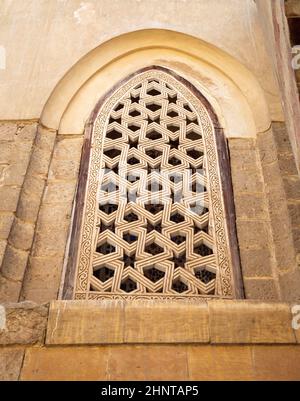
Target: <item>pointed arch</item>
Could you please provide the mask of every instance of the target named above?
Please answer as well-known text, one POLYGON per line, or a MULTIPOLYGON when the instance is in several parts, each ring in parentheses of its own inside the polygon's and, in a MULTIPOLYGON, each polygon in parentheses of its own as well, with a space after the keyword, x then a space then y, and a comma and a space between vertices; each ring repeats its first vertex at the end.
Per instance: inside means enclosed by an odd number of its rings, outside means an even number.
POLYGON ((151 66, 137 72, 121 82, 99 101, 92 114, 87 128, 79 181, 71 242, 69 263, 64 296, 79 299, 130 298, 200 298, 212 296, 230 298, 243 296, 235 232, 233 203, 227 150, 224 135, 215 113, 207 101, 190 82, 163 67, 151 66), (129 180, 130 174, 139 179, 129 180), (157 184, 153 192, 153 180, 157 184), (135 198, 129 198, 134 192, 135 198))

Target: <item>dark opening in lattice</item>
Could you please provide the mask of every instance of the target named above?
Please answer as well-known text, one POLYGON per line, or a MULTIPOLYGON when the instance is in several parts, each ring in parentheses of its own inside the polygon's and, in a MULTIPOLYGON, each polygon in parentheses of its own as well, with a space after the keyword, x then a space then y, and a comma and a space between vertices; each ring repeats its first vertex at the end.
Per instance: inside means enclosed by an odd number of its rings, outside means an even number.
POLYGON ((114 129, 113 130, 107 133, 106 136, 108 138, 113 140, 118 139, 122 137, 122 133, 121 133, 118 131, 114 129))
POLYGON ((120 103, 119 103, 115 106, 114 111, 118 111, 122 109, 123 109, 124 105, 120 103))
POLYGON ((97 246, 96 251, 97 252, 103 254, 108 254, 114 252, 115 252, 115 246, 107 242, 106 242, 102 244, 97 246))
POLYGON ((152 110, 150 111, 154 112, 158 110, 161 109, 161 105, 158 105, 154 103, 153 104, 149 104, 147 105, 147 109, 152 110))
POLYGON ((173 261, 174 265, 174 267, 175 269, 180 267, 184 268, 187 261, 186 257, 186 253, 184 253, 178 256, 179 257, 174 256, 171 260, 173 261))
POLYGON ((173 166, 176 166, 181 164, 181 160, 180 160, 174 156, 173 157, 169 159, 168 163, 173 166))
POLYGON ((131 213, 126 214, 124 218, 124 220, 128 221, 126 222, 130 222, 137 221, 138 220, 138 216, 133 212, 129 212, 131 213))
POLYGON ((117 149, 116 149, 112 148, 114 149, 105 150, 104 153, 106 156, 112 159, 120 155, 121 154, 121 150, 117 149))
POLYGON ((152 243, 145 246, 145 250, 148 254, 149 253, 154 256, 155 255, 159 254, 165 251, 164 250, 164 249, 156 243, 154 242, 152 242, 152 243))
POLYGON ((123 239, 130 244, 136 241, 138 237, 137 236, 137 235, 129 233, 127 233, 123 235, 123 239))
POLYGON ((187 150, 187 155, 194 159, 197 159, 203 156, 203 152, 200 151, 195 149, 189 149, 191 150, 187 150))
POLYGON ((165 272, 162 271, 157 269, 154 267, 150 268, 144 268, 144 275, 150 280, 155 283, 165 276, 165 272))
POLYGON ((147 149, 145 152, 147 156, 148 156, 154 159, 162 155, 162 151, 155 149, 147 149))
POLYGON ((164 205, 162 204, 154 204, 150 203, 152 204, 145 204, 144 207, 147 211, 155 215, 156 214, 158 213, 164 209, 164 205))
POLYGON ((173 117, 178 117, 178 113, 172 110, 173 111, 169 111, 167 114, 168 117, 175 118, 173 117))
POLYGON ((188 290, 188 286, 180 279, 176 279, 172 284, 172 289, 177 292, 180 293, 182 293, 188 290))
POLYGON ((195 276, 201 281, 206 284, 207 284, 211 281, 216 278, 216 274, 209 271, 204 268, 203 269, 199 269, 199 270, 195 272, 195 276))
POLYGON ((109 215, 110 214, 114 212, 118 209, 118 205, 113 204, 109 203, 106 204, 100 205, 99 204, 99 209, 103 212, 109 215))
POLYGON ((106 282, 108 280, 112 277, 114 276, 114 270, 108 267, 101 267, 101 268, 95 271, 94 271, 93 275, 97 278, 102 282, 106 282))
POLYGON ((129 112, 129 116, 134 117, 140 116, 141 115, 139 111, 135 110, 133 110, 129 112))
POLYGON ((151 96, 156 96, 161 94, 159 91, 153 88, 153 89, 147 91, 147 94, 151 96))
POLYGON ((135 157, 130 157, 132 158, 128 159, 127 163, 131 165, 138 164, 141 162, 135 157))
POLYGON ((125 254, 123 257, 124 267, 128 267, 129 266, 134 267, 135 260, 135 256, 133 255, 129 255, 125 254))
POLYGON ((170 149, 178 149, 179 145, 179 138, 178 138, 174 140, 170 139, 169 142, 170 149))
POLYGON ((125 292, 129 293, 137 289, 137 285, 131 278, 127 278, 123 281, 122 282, 120 288, 125 292))
POLYGON ((101 221, 100 226, 100 232, 105 232, 103 231, 108 230, 114 232, 115 230, 115 224, 114 222, 110 224, 106 225, 101 221))
POLYGON ((167 129, 172 132, 174 133, 179 130, 179 127, 175 125, 171 124, 169 125, 167 125, 167 129))
POLYGON ((129 137, 128 143, 130 148, 136 148, 138 147, 138 143, 139 143, 138 139, 130 139, 129 137))
POLYGON ((190 111, 188 112, 192 112, 192 110, 188 104, 184 104, 183 106, 185 110, 190 111))
POLYGON ((161 223, 157 223, 154 225, 152 225, 152 224, 148 222, 147 227, 147 233, 148 233, 154 230, 160 233, 162 232, 162 228, 161 223))
POLYGON ((178 245, 180 245, 182 243, 186 240, 186 237, 182 235, 176 234, 175 235, 171 235, 171 240, 178 245))
POLYGON ((177 95, 172 96, 172 98, 168 93, 168 102, 171 104, 172 103, 176 104, 177 100, 177 95))
POLYGON ((141 128, 140 126, 133 124, 129 124, 128 127, 131 131, 135 132, 141 128))
POLYGON ((148 139, 155 140, 160 139, 162 138, 162 134, 154 130, 152 130, 146 134, 146 136, 148 139))
POLYGON ((179 213, 177 212, 173 214, 172 214, 170 218, 171 221, 175 223, 179 223, 184 221, 185 219, 186 218, 179 213))
POLYGON ((186 138, 190 140, 198 140, 202 138, 200 134, 194 131, 190 131, 190 132, 186 134, 186 138))
POLYGON ((209 247, 204 244, 199 244, 201 245, 194 246, 194 252, 198 254, 199 255, 203 256, 207 256, 213 254, 213 251, 209 247))

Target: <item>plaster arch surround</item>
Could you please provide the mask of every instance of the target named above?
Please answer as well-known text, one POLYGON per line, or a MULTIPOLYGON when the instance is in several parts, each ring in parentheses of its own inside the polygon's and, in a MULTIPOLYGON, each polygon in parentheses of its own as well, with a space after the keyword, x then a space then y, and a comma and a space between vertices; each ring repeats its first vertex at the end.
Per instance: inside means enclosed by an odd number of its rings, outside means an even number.
POLYGON ((188 35, 172 31, 157 29, 137 31, 119 36, 102 44, 90 52, 75 64, 59 82, 48 99, 42 113, 40 121, 42 125, 50 129, 57 130, 59 134, 82 134, 85 125, 97 101, 115 85, 123 79, 141 69, 150 65, 157 65, 169 68, 192 83, 207 99, 212 105, 216 112, 227 137, 255 137, 256 133, 266 131, 270 126, 271 122, 270 109, 264 92, 255 76, 244 66, 238 61, 227 53, 208 43, 188 35))

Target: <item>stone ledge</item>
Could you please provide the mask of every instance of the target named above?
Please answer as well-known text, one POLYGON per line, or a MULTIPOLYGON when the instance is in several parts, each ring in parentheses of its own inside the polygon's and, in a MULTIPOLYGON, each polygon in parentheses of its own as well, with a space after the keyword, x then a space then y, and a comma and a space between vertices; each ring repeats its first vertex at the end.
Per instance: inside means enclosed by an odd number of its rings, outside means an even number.
POLYGON ((170 303, 158 301, 123 301, 107 300, 105 301, 52 301, 50 307, 46 339, 46 344, 50 345, 83 344, 105 344, 164 343, 168 344, 183 343, 242 344, 293 344, 297 342, 295 332, 292 327, 292 316, 290 304, 240 300, 212 300, 200 302, 176 302, 170 303))

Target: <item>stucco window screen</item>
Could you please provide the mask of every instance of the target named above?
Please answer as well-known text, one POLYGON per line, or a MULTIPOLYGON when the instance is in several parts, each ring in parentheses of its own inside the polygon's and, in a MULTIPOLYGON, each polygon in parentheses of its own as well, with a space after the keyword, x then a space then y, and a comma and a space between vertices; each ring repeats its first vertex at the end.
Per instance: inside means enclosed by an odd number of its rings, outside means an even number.
POLYGON ((216 118, 208 110, 203 97, 186 81, 164 68, 152 67, 137 73, 115 88, 99 103, 87 129, 77 193, 68 271, 70 276, 65 287, 65 293, 76 299, 127 298, 131 299, 160 298, 175 299, 219 297, 237 298, 241 294, 236 252, 234 226, 228 204, 232 204, 228 171, 222 173, 222 168, 228 169, 227 152, 222 130, 216 126, 216 118))

